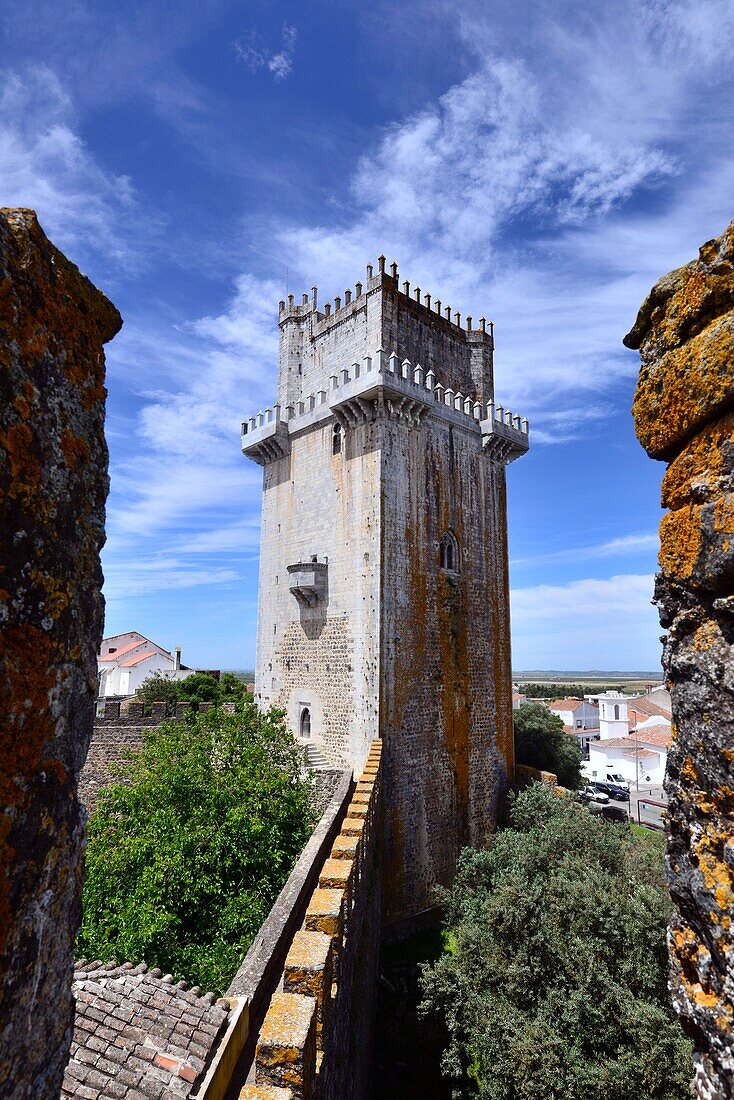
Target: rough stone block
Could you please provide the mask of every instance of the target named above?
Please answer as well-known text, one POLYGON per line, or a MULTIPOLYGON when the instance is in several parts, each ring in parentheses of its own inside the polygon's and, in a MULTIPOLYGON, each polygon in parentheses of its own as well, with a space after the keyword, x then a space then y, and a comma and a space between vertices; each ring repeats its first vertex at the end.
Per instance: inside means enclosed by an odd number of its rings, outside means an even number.
POLYGON ((355 860, 359 852, 360 844, 360 837, 342 833, 335 840, 332 848, 331 855, 332 859, 349 860, 355 860))
POLYGON ((734 401, 734 229, 733 222, 722 236, 702 246, 697 260, 669 274, 658 282, 642 306, 634 326, 623 342, 629 347, 639 349, 642 362, 633 411, 638 438, 650 455, 657 458, 672 458, 689 439, 708 423, 725 413, 734 401))
POLYGON ((312 998, 289 993, 274 993, 264 1021, 256 1051, 256 1084, 290 1089, 294 1100, 312 1100, 316 1061, 316 1001, 312 998))
POLYGON ((293 1094, 290 1089, 267 1085, 259 1085, 249 1084, 242 1089, 239 1095, 239 1100, 293 1100, 293 1094))
POLYGON ((721 237, 702 246, 698 260, 662 279, 651 292, 626 343, 641 350, 642 363, 634 411, 639 440, 652 456, 673 458, 663 481, 662 502, 672 510, 661 521, 660 567, 655 590, 661 621, 667 632, 663 660, 671 692, 675 736, 668 758, 666 787, 669 798, 667 873, 676 910, 671 920, 668 937, 673 1001, 695 1043, 696 1095, 717 1100, 734 1099, 734 1045, 732 1041, 734 988, 732 984, 734 877, 732 816, 734 812, 734 648, 732 630, 734 612, 734 388, 734 222, 721 237))
POLYGON ((283 979, 283 992, 312 997, 317 1001, 317 1045, 321 1045, 320 1040, 330 1007, 334 956, 332 938, 324 933, 301 930, 295 935, 285 963, 283 979))
POLYGON ((305 929, 309 931, 321 932, 337 939, 341 937, 345 894, 343 889, 317 887, 314 891, 306 912, 305 921, 305 929))
POLYGON ((349 890, 353 881, 355 865, 352 860, 329 858, 325 862, 319 877, 319 887, 349 890))
POLYGON ((91 736, 97 688, 97 657, 103 622, 99 552, 104 540, 104 507, 108 489, 103 344, 116 334, 122 322, 113 305, 47 240, 32 210, 0 210, 0 557, 3 567, 0 613, 3 633, 0 668, 0 793, 5 819, 0 831, 0 984, 3 991, 0 1066, 4 1093, 18 1100, 58 1095, 70 1044, 73 1015, 71 980, 74 941, 80 918, 81 863, 85 834, 76 788, 91 736))

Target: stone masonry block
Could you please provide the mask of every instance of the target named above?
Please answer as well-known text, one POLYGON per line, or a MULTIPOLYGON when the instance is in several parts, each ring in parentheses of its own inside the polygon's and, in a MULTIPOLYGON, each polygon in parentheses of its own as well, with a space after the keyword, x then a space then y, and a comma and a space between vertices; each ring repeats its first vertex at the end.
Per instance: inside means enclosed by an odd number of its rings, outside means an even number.
POLYGON ((289 1089, 266 1085, 259 1085, 249 1084, 242 1089, 239 1095, 239 1100, 293 1100, 293 1092, 289 1089))
POLYGON ((0 559, 2 563, 0 673, 0 791, 3 819, 0 828, 0 982, 3 993, 0 1039, 0 1093, 18 1100, 58 1097, 70 1048, 74 1009, 71 985, 73 947, 79 925, 85 824, 78 797, 78 781, 92 735, 97 689, 97 655, 103 627, 102 574, 99 553, 104 540, 105 501, 108 490, 108 453, 104 435, 105 375, 103 344, 114 336, 122 324, 118 311, 45 236, 32 209, 4 209, 0 211, 0 559))
POLYGON ((128 703, 127 714, 129 719, 138 718, 142 719, 144 716, 144 703, 141 701, 131 701, 128 703))
POLYGON ((164 719, 166 716, 166 703, 162 701, 153 701, 151 708, 151 714, 154 719, 164 719))
POLYGON ((316 1062, 316 1002, 313 998, 289 993, 276 992, 273 996, 261 1030, 256 1052, 256 1084, 290 1089, 294 1100, 312 1100, 316 1062))
POLYGON ((313 997, 317 1005, 317 1045, 321 1047, 320 1038, 329 1014, 333 976, 334 950, 332 938, 324 933, 301 930, 295 934, 290 950, 286 959, 283 978, 283 992, 313 997))
POLYGON ((359 852, 360 844, 360 839, 358 836, 341 833, 335 840, 332 847, 331 858, 337 860, 355 860, 359 852))
POLYGON ((345 893, 344 889, 317 887, 314 891, 307 909, 304 922, 306 930, 321 932, 337 939, 341 938, 345 893))
POLYGON ((355 865, 353 860, 329 858, 325 862, 319 877, 319 887, 328 888, 350 890, 354 875, 355 865))
POLYGON ((345 836, 352 836, 360 839, 364 836, 365 830, 365 821, 363 817, 347 817, 342 824, 341 831, 345 836))

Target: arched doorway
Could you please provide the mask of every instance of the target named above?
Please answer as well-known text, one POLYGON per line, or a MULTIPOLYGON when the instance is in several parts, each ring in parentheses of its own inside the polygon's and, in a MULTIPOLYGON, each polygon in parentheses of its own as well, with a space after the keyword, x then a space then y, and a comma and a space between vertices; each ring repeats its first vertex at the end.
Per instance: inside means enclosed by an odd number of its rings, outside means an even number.
POLYGON ((311 734, 311 721, 310 710, 308 707, 304 707, 301 712, 300 721, 300 736, 305 739, 309 739, 311 734))

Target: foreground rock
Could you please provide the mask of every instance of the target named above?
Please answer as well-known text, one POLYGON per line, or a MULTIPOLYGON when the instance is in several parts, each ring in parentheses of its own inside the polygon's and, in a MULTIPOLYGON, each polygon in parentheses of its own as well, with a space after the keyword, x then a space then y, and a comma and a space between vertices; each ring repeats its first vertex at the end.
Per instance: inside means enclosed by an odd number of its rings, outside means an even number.
POLYGON ((105 396, 103 344, 117 333, 122 321, 113 306, 46 238, 32 210, 0 210, 0 623, 0 792, 4 811, 0 824, 0 1073, 3 1094, 16 1099, 58 1097, 72 1033, 72 949, 80 917, 81 858, 85 833, 77 797, 77 779, 87 752, 96 693, 96 653, 101 639, 103 610, 99 553, 104 540, 104 506, 108 488, 106 447, 103 433, 105 396))
POLYGON ((655 590, 662 624, 667 630, 663 663, 670 682, 676 737, 668 762, 667 788, 669 797, 668 878, 678 912, 669 929, 673 1000, 696 1044, 696 1085, 698 1097, 714 1100, 734 1098, 734 676, 734 222, 721 237, 701 246, 699 259, 664 277, 652 290, 624 344, 640 350, 642 363, 633 410, 638 437, 650 456, 670 461, 662 486, 662 505, 669 509, 661 524, 660 570, 655 590))

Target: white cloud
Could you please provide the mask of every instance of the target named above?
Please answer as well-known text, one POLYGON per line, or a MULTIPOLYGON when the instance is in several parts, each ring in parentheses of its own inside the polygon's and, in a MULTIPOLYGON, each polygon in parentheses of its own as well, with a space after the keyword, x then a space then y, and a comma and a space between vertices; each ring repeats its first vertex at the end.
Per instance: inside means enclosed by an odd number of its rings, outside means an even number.
MULTIPOLYGON (((129 267, 137 262, 137 240, 130 232, 131 213, 139 216, 134 192, 129 177, 106 172, 98 165, 77 132, 72 103, 56 75, 43 65, 6 75, 0 88, 0 205, 33 207, 45 230, 59 247, 69 250, 74 257, 96 255, 115 265, 129 267)), ((151 218, 140 218, 147 230, 151 230, 151 218)))
POLYGON ((612 558, 632 554, 646 553, 657 550, 660 536, 656 533, 636 534, 618 537, 595 545, 581 546, 528 557, 513 559, 510 567, 518 567, 528 565, 575 563, 590 560, 612 558))
POLYGON ((511 590, 513 667, 517 669, 541 668, 643 670, 657 669, 660 659, 659 627, 656 609, 651 604, 654 579, 652 575, 623 574, 601 579, 582 579, 559 585, 544 584, 511 590))
POLYGON ((247 33, 233 43, 236 55, 253 73, 264 68, 271 73, 276 82, 284 81, 291 72, 297 39, 297 27, 284 22, 282 29, 282 44, 280 49, 275 50, 263 44, 261 37, 254 30, 247 33))

